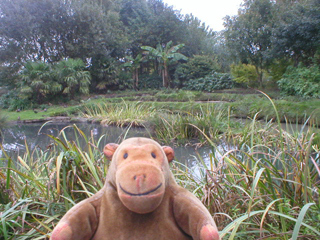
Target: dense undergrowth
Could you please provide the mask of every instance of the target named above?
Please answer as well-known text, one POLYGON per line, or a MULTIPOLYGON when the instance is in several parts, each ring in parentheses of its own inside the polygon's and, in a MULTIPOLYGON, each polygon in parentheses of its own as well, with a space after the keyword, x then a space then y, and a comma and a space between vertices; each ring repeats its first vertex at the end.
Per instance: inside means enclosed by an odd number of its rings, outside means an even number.
MULTIPOLYGON (((234 146, 234 149, 222 151, 216 146, 217 138, 205 134, 203 129, 193 124, 188 124, 209 143, 213 150, 208 159, 203 159, 199 156, 195 167, 180 166, 179 159, 171 167, 179 184, 189 189, 203 202, 215 218, 221 235, 225 239, 318 239, 320 235, 320 223, 319 182, 320 172, 319 165, 320 157, 319 144, 314 141, 316 136, 311 129, 291 134, 271 122, 261 125, 254 117, 239 133, 219 135, 234 146), (198 173, 194 173, 196 167, 198 173)), ((11 157, 2 149, 4 156, 0 162, 0 233, 1 239, 45 239, 49 237, 54 226, 67 210, 82 199, 93 195, 102 187, 108 168, 108 163, 102 153, 103 135, 96 142, 92 136, 86 136, 76 125, 72 125, 77 136, 75 139, 67 139, 63 130, 56 136, 51 136, 53 143, 45 150, 28 148, 24 155, 11 157), (78 141, 81 137, 87 142, 86 147, 81 148, 78 141)))

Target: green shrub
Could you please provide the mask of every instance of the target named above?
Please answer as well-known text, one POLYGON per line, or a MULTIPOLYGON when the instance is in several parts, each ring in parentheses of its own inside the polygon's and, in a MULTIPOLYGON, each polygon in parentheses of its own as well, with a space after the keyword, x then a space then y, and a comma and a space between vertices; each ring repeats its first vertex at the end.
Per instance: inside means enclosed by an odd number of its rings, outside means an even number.
POLYGON ((184 85, 184 89, 200 91, 212 92, 214 90, 228 89, 233 88, 234 84, 234 82, 231 77, 230 74, 224 73, 219 73, 215 72, 215 73, 205 76, 205 77, 192 80, 190 80, 184 85))
POLYGON ((11 90, 13 91, 10 91, 0 97, 0 107, 4 109, 8 109, 11 111, 18 110, 16 109, 24 110, 30 108, 32 104, 31 101, 30 101, 26 99, 21 99, 18 95, 17 91, 15 90, 11 90))
POLYGON ((180 80, 182 81, 186 81, 191 79, 195 79, 204 77, 209 74, 213 71, 217 71, 221 70, 216 60, 209 56, 197 55, 192 58, 189 58, 188 62, 183 64, 179 65, 175 72, 175 78, 180 80))
POLYGON ((300 65, 296 68, 292 66, 288 67, 287 71, 283 76, 278 82, 278 84, 282 94, 302 97, 305 98, 320 98, 320 71, 319 67, 315 65, 310 67, 305 67, 300 65))
POLYGON ((157 74, 148 75, 150 74, 146 75, 142 75, 139 80, 139 88, 140 90, 145 89, 160 89, 162 86, 162 78, 157 74))
POLYGON ((235 64, 231 65, 231 73, 234 78, 234 81, 238 83, 246 84, 251 87, 256 85, 257 83, 258 77, 259 77, 256 71, 255 66, 248 64, 242 64, 234 65, 235 64))

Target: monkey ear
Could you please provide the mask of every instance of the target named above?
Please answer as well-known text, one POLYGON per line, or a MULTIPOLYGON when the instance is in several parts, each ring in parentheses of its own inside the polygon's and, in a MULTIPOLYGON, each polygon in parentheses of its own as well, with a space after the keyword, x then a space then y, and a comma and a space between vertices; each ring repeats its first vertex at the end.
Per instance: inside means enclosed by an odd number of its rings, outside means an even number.
POLYGON ((162 148, 164 151, 167 157, 169 163, 170 162, 174 159, 174 151, 171 147, 167 146, 163 146, 162 148))
POLYGON ((103 152, 107 159, 111 160, 114 153, 118 147, 119 145, 114 143, 110 143, 106 145, 105 146, 103 150, 103 152))

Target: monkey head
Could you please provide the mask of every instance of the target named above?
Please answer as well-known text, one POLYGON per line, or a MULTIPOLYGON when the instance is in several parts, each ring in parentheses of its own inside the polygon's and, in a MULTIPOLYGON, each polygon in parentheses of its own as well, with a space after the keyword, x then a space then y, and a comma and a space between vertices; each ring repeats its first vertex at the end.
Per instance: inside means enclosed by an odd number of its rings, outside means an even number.
POLYGON ((169 169, 169 162, 173 160, 174 156, 174 152, 172 148, 167 146, 161 146, 156 142, 150 139, 144 138, 132 138, 124 141, 119 145, 113 143, 107 144, 104 148, 104 153, 107 158, 112 159, 107 180, 108 181, 112 182, 117 191, 119 198, 123 205, 133 212, 141 214, 149 213, 155 210, 161 203, 165 193, 166 187, 172 175, 169 169))

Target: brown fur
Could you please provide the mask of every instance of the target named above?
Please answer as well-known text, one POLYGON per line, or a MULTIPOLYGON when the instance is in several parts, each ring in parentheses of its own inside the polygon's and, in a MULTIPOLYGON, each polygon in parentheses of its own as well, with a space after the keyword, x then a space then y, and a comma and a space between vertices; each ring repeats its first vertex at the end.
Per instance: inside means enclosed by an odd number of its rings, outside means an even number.
POLYGON ((106 179, 105 185, 98 193, 76 205, 68 211, 55 228, 51 236, 51 240, 69 240, 73 239, 80 240, 90 239, 95 240, 132 239, 137 240, 148 239, 166 239, 185 240, 189 239, 210 240, 218 240, 219 236, 216 226, 210 214, 200 201, 192 194, 185 189, 177 185, 167 163, 174 158, 174 150, 169 147, 162 147, 155 141, 145 138, 132 138, 126 140, 119 145, 115 144, 107 144, 104 149, 104 155, 112 160, 106 179))

